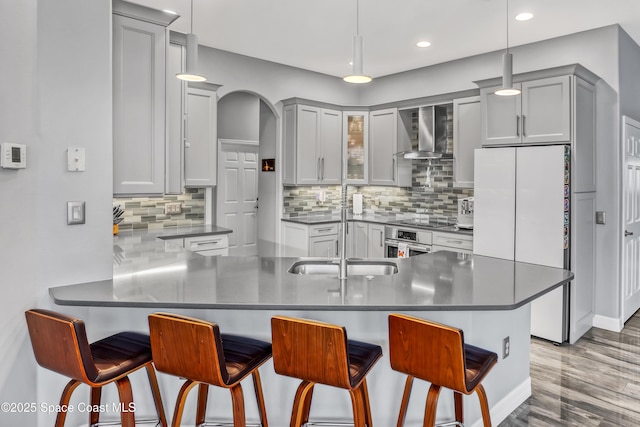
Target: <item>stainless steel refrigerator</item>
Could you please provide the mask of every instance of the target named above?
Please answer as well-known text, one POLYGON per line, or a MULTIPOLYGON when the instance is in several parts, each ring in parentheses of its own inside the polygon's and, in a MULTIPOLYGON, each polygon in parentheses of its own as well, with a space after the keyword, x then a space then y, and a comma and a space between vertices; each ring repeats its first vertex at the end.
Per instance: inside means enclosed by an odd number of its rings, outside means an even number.
MULTIPOLYGON (((571 269, 572 198, 571 183, 571 154, 569 145, 484 148, 475 151, 474 216, 474 254, 483 255, 567 269, 571 269)), ((570 285, 565 285, 539 298, 532 303, 531 324, 531 335, 559 343, 569 340, 570 285)))

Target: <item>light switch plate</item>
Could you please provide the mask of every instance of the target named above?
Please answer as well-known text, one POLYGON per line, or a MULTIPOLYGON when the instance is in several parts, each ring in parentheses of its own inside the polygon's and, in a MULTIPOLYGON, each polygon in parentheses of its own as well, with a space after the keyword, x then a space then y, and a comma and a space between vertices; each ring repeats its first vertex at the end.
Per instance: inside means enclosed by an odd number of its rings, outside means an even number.
POLYGON ((606 216, 604 211, 596 211, 596 216, 595 220, 596 224, 600 224, 602 225, 606 224, 606 216))
POLYGON ((67 203, 67 225, 85 224, 85 202, 81 201, 71 201, 67 203))

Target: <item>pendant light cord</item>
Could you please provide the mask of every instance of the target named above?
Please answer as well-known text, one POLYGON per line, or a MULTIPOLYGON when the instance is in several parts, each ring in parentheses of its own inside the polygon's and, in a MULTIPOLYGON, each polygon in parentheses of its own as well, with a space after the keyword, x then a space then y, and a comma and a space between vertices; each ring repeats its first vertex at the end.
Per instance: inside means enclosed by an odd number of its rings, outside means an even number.
POLYGON ((506 0, 506 52, 509 53, 509 0, 506 0))
POLYGON ((191 9, 190 11, 191 17, 190 21, 191 29, 190 33, 193 34, 193 0, 191 0, 191 9))
POLYGON ((359 0, 356 0, 356 34, 358 37, 359 33, 359 0))

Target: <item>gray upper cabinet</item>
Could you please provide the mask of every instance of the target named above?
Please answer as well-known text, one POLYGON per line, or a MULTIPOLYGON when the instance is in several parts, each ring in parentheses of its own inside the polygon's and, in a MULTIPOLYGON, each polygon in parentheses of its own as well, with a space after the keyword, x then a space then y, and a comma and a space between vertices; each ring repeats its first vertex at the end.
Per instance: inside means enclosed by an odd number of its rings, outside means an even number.
POLYGON ((411 186, 411 162, 398 156, 398 152, 408 150, 412 147, 400 147, 398 139, 398 112, 396 108, 372 111, 369 115, 369 185, 400 186, 406 187, 411 186))
POLYGON ((210 83, 186 83, 174 76, 184 70, 185 56, 184 41, 180 34, 172 32, 167 54, 166 105, 166 150, 165 173, 165 194, 182 194, 185 187, 208 187, 217 185, 217 89, 221 86, 210 83))
POLYGON ((346 178, 348 184, 357 185, 364 185, 368 184, 368 174, 369 170, 368 166, 369 158, 368 154, 369 148, 368 138, 369 126, 369 112, 365 111, 343 111, 343 143, 344 157, 346 160, 346 178))
POLYGON ((455 187, 472 188, 474 181, 474 150, 482 147, 481 130, 481 121, 482 119, 480 97, 476 96, 453 100, 453 129, 454 183, 455 187))
POLYGON ((215 186, 217 182, 217 95, 216 90, 218 86, 204 83, 190 84, 186 91, 186 131, 184 137, 184 165, 185 187, 200 187, 215 186))
POLYGON ((494 93, 496 87, 482 88, 481 93, 481 102, 483 106, 482 127, 483 145, 511 145, 521 143, 526 144, 571 142, 571 76, 559 76, 522 82, 514 85, 522 90, 521 96, 499 96, 494 93))
POLYGON ((308 105, 296 104, 284 106, 284 183, 292 185, 334 185, 341 183, 342 165, 342 111, 308 105))
POLYGON ((164 193, 165 125, 165 52, 167 47, 166 28, 176 17, 149 8, 120 1, 114 1, 112 26, 113 32, 113 191, 115 195, 138 194, 160 194, 164 193))

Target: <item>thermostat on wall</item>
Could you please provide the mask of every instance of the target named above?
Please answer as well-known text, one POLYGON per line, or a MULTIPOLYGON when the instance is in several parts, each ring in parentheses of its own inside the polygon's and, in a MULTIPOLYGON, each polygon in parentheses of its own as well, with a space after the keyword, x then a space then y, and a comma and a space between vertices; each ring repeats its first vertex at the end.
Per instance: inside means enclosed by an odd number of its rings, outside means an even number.
POLYGON ((13 169, 26 168, 26 145, 22 144, 2 143, 0 146, 0 167, 9 169, 13 169))

